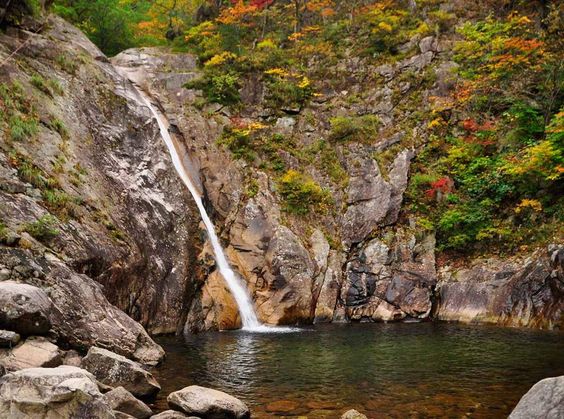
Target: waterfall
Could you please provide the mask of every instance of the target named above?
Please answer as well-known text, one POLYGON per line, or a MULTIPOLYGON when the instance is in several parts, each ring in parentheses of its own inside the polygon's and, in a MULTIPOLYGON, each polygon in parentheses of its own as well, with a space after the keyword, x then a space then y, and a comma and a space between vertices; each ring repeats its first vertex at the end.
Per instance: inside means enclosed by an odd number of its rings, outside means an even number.
MULTIPOLYGON (((191 179, 181 159, 177 149, 175 143, 168 130, 168 121, 156 108, 151 102, 150 98, 140 89, 136 89, 144 104, 148 107, 158 124, 161 136, 167 147, 175 169, 180 178, 191 194, 196 204, 208 234, 213 250, 215 259, 220 272, 227 284, 236 302, 242 320, 243 330, 254 331, 267 331, 275 328, 262 325, 259 321, 255 312, 252 301, 242 281, 231 268, 228 262, 223 249, 220 243, 213 224, 203 204, 201 195, 191 179)), ((118 72, 122 73, 134 83, 135 81, 130 75, 127 68, 117 68, 118 72)))
POLYGON ((197 189, 191 180, 181 160, 173 140, 170 136, 165 118, 159 113, 146 96, 142 94, 143 98, 154 117, 157 120, 161 135, 169 151, 175 170, 191 194, 196 204, 207 231, 213 250, 215 258, 219 271, 225 280, 237 304, 243 325, 243 329, 250 330, 260 328, 261 324, 258 320, 250 297, 241 280, 230 267, 212 222, 203 204, 202 199, 197 189))

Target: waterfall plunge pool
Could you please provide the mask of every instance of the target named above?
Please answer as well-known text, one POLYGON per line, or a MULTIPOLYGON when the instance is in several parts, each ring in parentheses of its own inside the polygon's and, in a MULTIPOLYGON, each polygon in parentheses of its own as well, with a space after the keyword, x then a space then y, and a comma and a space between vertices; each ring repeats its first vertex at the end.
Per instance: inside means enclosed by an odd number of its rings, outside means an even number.
POLYGON ((534 383, 543 378, 564 374, 564 333, 447 323, 430 323, 414 323, 321 325, 304 329, 304 333, 251 333, 243 331, 211 332, 185 338, 163 337, 157 339, 167 352, 167 358, 154 374, 163 388, 156 402, 157 411, 166 409, 166 396, 171 392, 193 384, 209 387, 224 391, 245 401, 252 410, 253 418, 289 417, 316 418, 339 418, 344 411, 354 407, 371 418, 444 417, 505 418, 520 398, 534 383))

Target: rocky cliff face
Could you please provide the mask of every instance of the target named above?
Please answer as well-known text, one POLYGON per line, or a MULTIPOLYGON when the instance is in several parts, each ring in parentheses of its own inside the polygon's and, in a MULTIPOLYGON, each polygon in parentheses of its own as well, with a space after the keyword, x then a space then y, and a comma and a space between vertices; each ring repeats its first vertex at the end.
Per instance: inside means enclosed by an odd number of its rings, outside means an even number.
POLYGON ((237 308, 216 268, 193 202, 174 171, 157 126, 131 84, 115 67, 134 69, 136 82, 151 95, 169 120, 172 133, 183 146, 182 155, 201 191, 232 263, 247 283, 261 320, 271 324, 302 324, 338 321, 391 321, 437 319, 487 322, 549 328, 562 326, 563 294, 562 247, 532 253, 529 259, 473 261, 462 267, 454 263, 436 267, 434 235, 420 229, 401 207, 412 159, 426 139, 417 127, 406 131, 404 121, 415 118, 415 110, 402 105, 403 97, 414 92, 423 104, 429 95, 445 95, 451 85, 447 43, 431 37, 409 41, 414 54, 392 65, 368 66, 357 58, 344 58, 335 69, 335 80, 306 109, 271 110, 265 102, 265 88, 258 80, 248 80, 243 89, 244 107, 236 119, 228 108, 217 105, 200 105, 201 92, 182 86, 201 75, 195 57, 157 48, 128 50, 110 61, 76 29, 56 17, 49 17, 38 30, 24 24, 9 27, 0 37, 0 71, 4 120, 0 156, 0 194, 1 224, 0 279, 28 283, 42 288, 55 304, 54 331, 62 344, 84 349, 95 344, 143 361, 159 359, 159 350, 140 325, 119 311, 118 307, 153 333, 239 327, 237 308), (330 118, 351 113, 377 114, 381 124, 376 140, 367 144, 360 139, 336 145, 332 158, 342 169, 335 180, 322 170, 323 156, 315 154, 306 167, 291 153, 278 150, 276 157, 288 167, 302 170, 331 192, 335 209, 315 216, 296 216, 285 211, 273 174, 240 160, 218 143, 223 131, 242 120, 262 120, 270 132, 291 139, 294 149, 306 149, 331 134, 330 118), (422 89, 409 79, 416 73, 426 80, 422 89), (363 92, 363 101, 349 100, 352 94, 363 92))
MULTIPOLYGON (((448 320, 481 321, 552 328, 560 326, 562 309, 562 273, 556 262, 549 263, 545 250, 533 254, 528 262, 517 259, 503 263, 497 260, 486 266, 484 261, 473 261, 470 268, 437 267, 435 261, 435 243, 433 235, 422 231, 407 213, 398 221, 409 174, 410 161, 425 138, 418 137, 417 128, 412 133, 411 148, 406 148, 401 123, 410 116, 410 110, 397 111, 392 92, 408 88, 402 75, 413 72, 431 72, 436 75, 421 96, 446 94, 451 83, 450 63, 441 52, 447 47, 433 38, 414 41, 418 51, 412 57, 394 65, 365 69, 382 75, 385 84, 375 86, 365 95, 371 99, 360 104, 345 103, 341 95, 349 92, 328 91, 323 98, 304 109, 288 110, 285 116, 265 106, 264 87, 256 80, 249 80, 243 91, 244 107, 235 119, 229 109, 218 105, 201 106, 198 101, 201 93, 182 86, 201 75, 195 59, 187 54, 174 54, 162 49, 149 48, 125 51, 112 59, 114 65, 137 69, 139 82, 160 104, 192 159, 191 166, 199 169, 200 181, 231 261, 246 281, 262 321, 271 324, 301 324, 338 321, 392 321, 436 318, 448 320), (383 123, 379 141, 369 146, 360 141, 334 146, 348 182, 338 188, 314 163, 305 168, 310 176, 332 192, 338 211, 314 217, 293 216, 284 210, 275 180, 269 171, 254 168, 221 146, 221 133, 239 123, 239 118, 259 119, 275 133, 290 138, 297 148, 307 148, 317 137, 330 136, 327 119, 348 111, 375 111, 383 123), (491 287, 500 276, 505 280, 486 293, 488 301, 473 303, 474 288, 491 287), (249 194, 249 178, 257 192, 249 194), (472 311, 472 303, 481 305, 478 312, 472 311), (484 276, 475 268, 488 270, 484 276)), ((185 330, 194 331, 210 328, 238 327, 237 311, 224 283, 210 264, 210 275, 192 305, 185 330)), ((364 70, 362 63, 346 59, 339 71, 354 75, 364 70)), ((279 156, 288 166, 303 170, 292 155, 279 150, 279 156)), ((348 86, 353 92, 367 85, 353 82, 348 86)), ((203 251, 200 260, 212 260, 208 251, 203 251)))
POLYGON ((140 350, 158 351, 157 360, 163 353, 140 325, 115 307, 120 308, 152 332, 175 332, 186 315, 197 285, 198 271, 195 260, 200 246, 199 218, 191 200, 177 178, 159 134, 157 125, 128 82, 116 72, 105 56, 79 31, 59 18, 51 16, 42 21, 39 32, 25 25, 10 26, 0 36, 2 129, 0 147, 0 210, 1 238, 0 265, 1 279, 29 283, 44 288, 55 306, 54 327, 62 343, 82 349, 94 344, 140 359, 135 353, 140 350))

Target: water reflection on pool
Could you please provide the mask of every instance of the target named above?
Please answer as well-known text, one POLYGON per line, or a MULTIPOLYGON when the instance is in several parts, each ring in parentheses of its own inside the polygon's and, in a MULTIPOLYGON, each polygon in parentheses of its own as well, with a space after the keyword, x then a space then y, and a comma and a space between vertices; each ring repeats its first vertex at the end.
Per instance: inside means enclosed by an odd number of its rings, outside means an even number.
POLYGON ((187 385, 196 384, 225 391, 245 401, 251 408, 255 418, 280 417, 337 418, 347 409, 356 408, 371 418, 440 417, 474 417, 479 418, 506 417, 523 393, 540 378, 564 374, 564 333, 438 323, 415 324, 363 324, 318 326, 296 333, 256 334, 239 331, 201 334, 184 339, 169 337, 158 339, 167 352, 167 359, 155 374, 163 387, 156 404, 157 408, 166 409, 166 395, 187 385))

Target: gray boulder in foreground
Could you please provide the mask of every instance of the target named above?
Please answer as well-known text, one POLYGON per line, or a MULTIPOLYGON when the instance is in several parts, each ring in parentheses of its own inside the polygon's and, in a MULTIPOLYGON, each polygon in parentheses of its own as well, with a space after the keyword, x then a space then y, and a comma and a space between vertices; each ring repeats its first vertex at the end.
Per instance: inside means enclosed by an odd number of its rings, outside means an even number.
POLYGON ((536 383, 521 399, 509 417, 509 419, 559 419, 564 418, 564 376, 550 378, 544 379, 536 383))
POLYGON ((203 419, 243 419, 250 418, 250 410, 242 401, 232 396, 220 391, 193 385, 172 393, 168 396, 167 400, 170 407, 188 414, 197 416, 203 419))
POLYGON ((56 367, 62 364, 61 352, 58 347, 43 337, 30 337, 25 342, 21 343, 6 353, 5 356, 1 356, 0 363, 7 371, 15 371, 28 368, 47 367, 56 367))
POLYGON ((39 418, 44 419, 67 418, 84 418, 113 419, 114 415, 111 409, 105 402, 97 386, 93 375, 82 369, 70 366, 62 366, 55 368, 31 368, 8 374, 0 378, 0 418, 39 418))
POLYGON ((34 286, 10 281, 0 282, 0 328, 14 331, 22 335, 37 335, 46 334, 51 327, 50 317, 52 309, 52 302, 44 291, 34 286))
POLYGON ((142 397, 154 395, 160 390, 160 386, 154 377, 138 363, 108 350, 92 346, 82 361, 81 367, 92 373, 103 384, 113 387, 117 387, 122 386, 136 397, 142 397))

